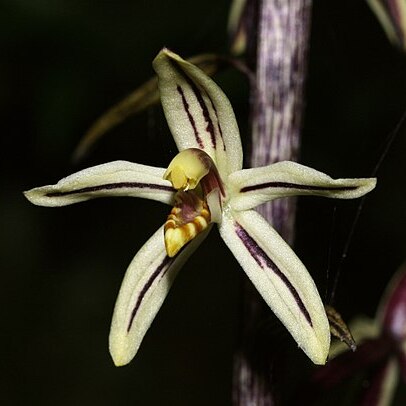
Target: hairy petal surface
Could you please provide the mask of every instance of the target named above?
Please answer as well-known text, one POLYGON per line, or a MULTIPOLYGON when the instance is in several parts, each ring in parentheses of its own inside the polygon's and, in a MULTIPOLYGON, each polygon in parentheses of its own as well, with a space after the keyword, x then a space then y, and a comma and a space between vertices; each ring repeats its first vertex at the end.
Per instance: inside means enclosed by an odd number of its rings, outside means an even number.
POLYGON ((109 339, 109 346, 111 355, 116 366, 121 366, 130 362, 135 355, 145 335, 168 293, 180 268, 207 235, 211 227, 200 234, 187 245, 176 257, 170 258, 167 255, 164 242, 164 232, 162 226, 144 245, 136 255, 128 268, 120 289, 116 303, 113 316, 109 339))
POLYGON ((253 211, 225 213, 220 228, 220 234, 250 279, 266 302, 290 332, 299 345, 315 364, 325 364, 330 343, 330 336, 329 325, 323 305, 316 287, 311 277, 305 267, 292 250, 273 228, 257 213, 253 211))
POLYGON ((181 58, 167 49, 163 49, 154 60, 153 66, 158 76, 162 104, 169 127, 180 151, 189 148, 198 148, 204 150, 215 162, 221 175, 224 176, 242 167, 242 148, 237 123, 230 102, 218 85, 197 67, 181 58))
POLYGON ((60 180, 57 184, 34 188, 24 193, 26 197, 30 202, 41 206, 58 207, 84 201, 95 198, 109 196, 127 196, 144 198, 159 201, 168 204, 172 204, 175 191, 172 187, 170 182, 163 179, 164 169, 132 163, 124 161, 116 161, 96 166, 80 171, 60 180))
POLYGON ((289 161, 283 161, 265 167, 246 169, 238 171, 230 175, 228 179, 228 185, 232 198, 230 203, 233 209, 238 210, 246 210, 277 198, 299 195, 317 195, 331 198, 350 199, 359 197, 374 189, 376 182, 376 178, 342 179, 333 179, 329 176, 323 173, 308 167, 289 161))

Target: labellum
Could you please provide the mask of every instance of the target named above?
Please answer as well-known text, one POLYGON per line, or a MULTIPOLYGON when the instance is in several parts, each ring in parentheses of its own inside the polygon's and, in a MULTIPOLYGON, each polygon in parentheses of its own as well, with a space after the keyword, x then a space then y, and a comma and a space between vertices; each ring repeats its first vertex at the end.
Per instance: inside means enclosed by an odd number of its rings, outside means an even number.
POLYGON ((208 207, 205 201, 200 199, 194 191, 179 191, 176 196, 176 201, 175 205, 171 211, 165 224, 164 229, 165 245, 168 256, 173 257, 178 253, 181 248, 209 226, 211 216, 208 207))
POLYGON ((224 188, 215 164, 207 153, 199 149, 191 148, 182 151, 173 159, 164 175, 164 179, 170 180, 174 188, 178 190, 175 197, 175 205, 168 217, 164 227, 164 235, 166 251, 169 257, 174 257, 180 250, 185 245, 207 228, 211 221, 215 221, 218 217, 217 213, 221 210, 222 200, 220 195, 225 196, 224 188), (215 216, 210 215, 212 210, 215 216))

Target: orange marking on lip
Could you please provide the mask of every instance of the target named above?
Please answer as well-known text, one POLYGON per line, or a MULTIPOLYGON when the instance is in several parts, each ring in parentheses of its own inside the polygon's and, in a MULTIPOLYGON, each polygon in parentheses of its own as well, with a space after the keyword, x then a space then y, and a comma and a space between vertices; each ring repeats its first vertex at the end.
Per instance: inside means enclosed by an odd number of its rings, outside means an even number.
POLYGON ((182 216, 182 207, 174 207, 168 217, 164 227, 164 237, 166 250, 169 257, 173 257, 179 252, 181 248, 194 238, 201 232, 207 228, 210 222, 210 213, 205 202, 201 202, 202 207, 200 211, 198 211, 192 221, 185 222, 185 220, 182 216))

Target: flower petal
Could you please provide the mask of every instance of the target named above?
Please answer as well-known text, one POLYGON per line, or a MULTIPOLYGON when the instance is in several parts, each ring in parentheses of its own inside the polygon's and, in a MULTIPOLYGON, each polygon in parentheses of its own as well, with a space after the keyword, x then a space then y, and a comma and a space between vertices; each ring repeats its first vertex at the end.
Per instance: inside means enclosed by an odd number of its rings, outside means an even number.
POLYGON ((372 379, 363 396, 360 402, 360 406, 380 406, 391 405, 395 392, 396 387, 398 380, 398 375, 399 367, 396 358, 392 357, 377 368, 372 379))
POLYGON ((273 228, 257 213, 253 211, 224 214, 220 229, 220 234, 254 285, 267 303, 290 332, 299 345, 315 364, 324 364, 327 358, 330 342, 329 325, 323 305, 316 287, 307 270, 291 249, 273 228))
POLYGON ((283 161, 268 166, 242 170, 231 174, 228 179, 228 185, 232 195, 231 204, 232 208, 236 210, 244 210, 255 207, 268 201, 278 198, 299 195, 317 195, 331 198, 350 199, 359 197, 374 189, 376 182, 376 178, 338 179, 334 179, 323 173, 308 167, 289 161, 283 161))
POLYGON ((404 0, 366 0, 380 22, 388 38, 393 44, 398 46, 405 50, 406 46, 406 4, 404 0))
POLYGON ((135 355, 146 333, 169 291, 178 271, 193 252, 200 244, 207 235, 211 227, 200 234, 193 240, 174 258, 169 258, 166 253, 164 242, 164 232, 162 226, 146 243, 135 256, 128 268, 119 292, 114 311, 110 333, 109 342, 110 353, 116 366, 121 366, 130 362, 135 355))
POLYGON ((80 171, 60 180, 57 184, 40 187, 32 189, 24 193, 27 199, 34 204, 42 206, 57 207, 71 204, 99 197, 110 196, 125 196, 138 197, 155 200, 172 205, 175 191, 172 187, 169 181, 164 180, 163 175, 166 169, 147 166, 123 161, 115 161, 108 163, 96 166, 80 171))
POLYGON ((167 121, 179 150, 191 148, 200 148, 210 155, 218 167, 221 176, 242 168, 242 148, 237 124, 231 104, 223 92, 214 81, 198 68, 167 49, 163 49, 154 60, 153 65, 158 75, 161 100, 167 121))
POLYGON ((399 270, 395 274, 392 278, 387 287, 377 311, 377 316, 376 318, 384 331, 392 337, 397 340, 403 341, 406 340, 406 264, 403 264, 399 270))

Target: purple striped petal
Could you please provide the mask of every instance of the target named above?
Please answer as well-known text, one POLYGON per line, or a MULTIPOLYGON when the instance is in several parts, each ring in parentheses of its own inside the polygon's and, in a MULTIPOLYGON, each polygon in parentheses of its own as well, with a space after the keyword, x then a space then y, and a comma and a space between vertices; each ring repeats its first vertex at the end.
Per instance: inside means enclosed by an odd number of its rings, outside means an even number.
POLYGON ((236 170, 241 169, 242 165, 242 150, 238 127, 235 118, 230 102, 220 88, 201 70, 165 48, 158 54, 153 63, 154 68, 158 75, 162 103, 167 121, 179 150, 194 148, 203 149, 214 161, 223 177, 236 170))
POLYGON ((323 173, 302 165, 289 161, 285 161, 264 167, 247 169, 235 172, 229 176, 228 185, 232 195, 231 204, 234 209, 239 210, 246 210, 277 198, 301 195, 316 195, 333 198, 348 199, 357 198, 371 191, 375 186, 376 180, 372 178, 362 179, 334 179, 323 173))
POLYGON ((127 196, 145 198, 159 201, 168 204, 172 204, 175 191, 172 187, 170 182, 163 179, 165 169, 147 166, 123 161, 116 161, 109 163, 100 165, 83 170, 69 176, 61 180, 56 184, 35 188, 25 192, 25 196, 33 203, 37 205, 54 207, 67 205, 95 198, 109 196, 127 196))
POLYGON ((166 253, 163 227, 161 227, 146 243, 136 255, 127 270, 115 306, 110 333, 109 342, 110 352, 116 366, 121 366, 130 362, 135 355, 145 335, 168 293, 180 268, 207 235, 211 227, 201 233, 187 245, 181 251, 176 257, 169 258, 166 253))
POLYGON ((329 325, 323 305, 314 283, 306 269, 291 249, 269 224, 257 213, 252 211, 225 213, 219 229, 222 237, 254 285, 267 303, 290 332, 299 345, 315 364, 323 364, 327 357, 330 341, 329 325))

